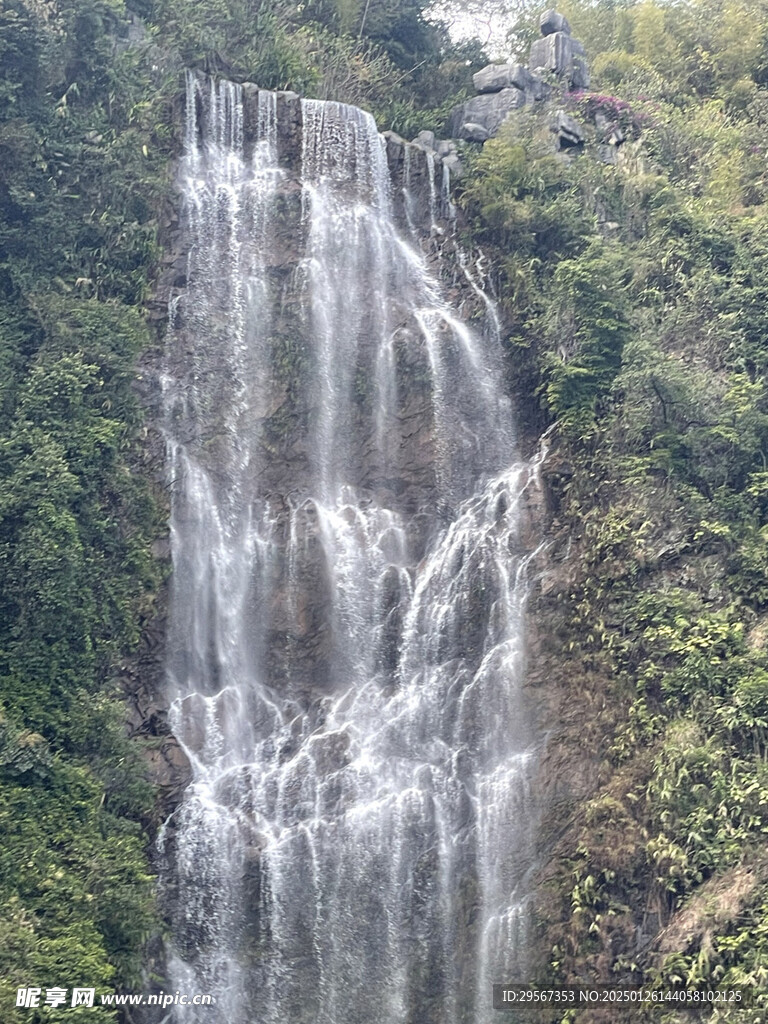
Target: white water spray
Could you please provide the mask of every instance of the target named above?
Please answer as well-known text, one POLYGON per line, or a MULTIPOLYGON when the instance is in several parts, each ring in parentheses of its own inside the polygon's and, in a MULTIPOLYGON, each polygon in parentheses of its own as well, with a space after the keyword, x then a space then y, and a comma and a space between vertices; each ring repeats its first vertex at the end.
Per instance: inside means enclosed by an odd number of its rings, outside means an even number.
POLYGON ((281 152, 281 99, 189 76, 182 180, 189 260, 187 289, 174 302, 164 374, 165 426, 173 491, 171 609, 167 650, 171 724, 193 767, 193 782, 162 834, 165 893, 175 931, 170 966, 174 988, 215 994, 216 1010, 185 1007, 178 1023, 275 1024, 485 1024, 493 1019, 490 984, 514 977, 524 962, 534 815, 528 795, 536 738, 522 692, 527 549, 521 534, 521 505, 536 468, 516 460, 510 405, 503 388, 497 318, 490 305, 488 334, 474 334, 447 303, 413 238, 403 239, 394 222, 385 149, 370 115, 335 103, 301 102, 300 169, 287 167, 281 152))

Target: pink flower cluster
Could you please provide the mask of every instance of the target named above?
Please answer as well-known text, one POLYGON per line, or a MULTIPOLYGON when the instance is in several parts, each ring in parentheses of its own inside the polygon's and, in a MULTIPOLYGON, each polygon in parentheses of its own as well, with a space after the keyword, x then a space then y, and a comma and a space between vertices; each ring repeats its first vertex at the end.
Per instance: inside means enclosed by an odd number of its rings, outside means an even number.
POLYGON ((644 126, 650 120, 647 112, 635 110, 629 102, 614 96, 583 91, 575 91, 567 94, 566 98, 581 114, 585 119, 595 122, 601 114, 607 121, 609 128, 621 128, 626 135, 632 138, 638 138, 644 126))

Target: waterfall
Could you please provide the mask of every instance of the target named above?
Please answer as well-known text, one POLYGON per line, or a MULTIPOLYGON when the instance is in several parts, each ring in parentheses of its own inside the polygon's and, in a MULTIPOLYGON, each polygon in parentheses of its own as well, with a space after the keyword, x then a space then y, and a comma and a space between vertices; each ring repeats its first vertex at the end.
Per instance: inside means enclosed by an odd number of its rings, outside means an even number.
MULTIPOLYGON (((461 261, 488 329, 475 332, 460 318, 417 242, 410 152, 404 176, 405 229, 400 231, 384 141, 369 114, 345 105, 310 101, 188 75, 185 150, 180 173, 188 264, 185 287, 172 304, 162 382, 172 508, 167 677, 171 726, 191 762, 193 777, 184 798, 161 832, 162 888, 174 932, 168 964, 174 990, 213 993, 217 1009, 188 1007, 171 1020, 229 1024, 483 1024, 493 1019, 491 983, 524 978, 535 814, 529 793, 537 736, 522 690, 526 569, 530 557, 520 513, 537 467, 517 459, 511 406, 504 390, 497 314, 461 261)), ((428 162, 430 221, 442 172, 428 162)))

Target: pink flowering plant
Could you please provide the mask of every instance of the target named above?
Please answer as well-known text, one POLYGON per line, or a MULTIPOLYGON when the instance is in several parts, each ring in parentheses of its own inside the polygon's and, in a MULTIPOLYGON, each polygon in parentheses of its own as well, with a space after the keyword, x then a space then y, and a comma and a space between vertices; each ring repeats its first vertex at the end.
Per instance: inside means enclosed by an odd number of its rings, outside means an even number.
POLYGON ((628 102, 615 96, 575 90, 567 95, 568 104, 580 114, 584 120, 597 124, 604 118, 606 132, 619 128, 627 138, 637 139, 649 122, 650 114, 644 110, 639 110, 628 102))

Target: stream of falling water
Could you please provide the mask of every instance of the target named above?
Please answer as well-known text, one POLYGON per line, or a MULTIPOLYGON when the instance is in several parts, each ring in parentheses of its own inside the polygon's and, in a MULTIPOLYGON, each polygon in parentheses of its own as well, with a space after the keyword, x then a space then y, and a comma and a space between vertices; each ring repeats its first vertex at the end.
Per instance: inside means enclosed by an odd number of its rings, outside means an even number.
POLYGON ((504 394, 496 314, 488 304, 488 331, 473 333, 448 304, 411 231, 397 229, 385 147, 369 114, 334 103, 300 101, 299 144, 286 156, 279 95, 189 75, 181 182, 189 257, 186 289, 172 303, 162 387, 172 498, 172 575, 167 667, 171 726, 192 763, 193 781, 161 835, 163 890, 174 930, 169 969, 174 990, 214 993, 216 1009, 184 1007, 174 1021, 232 1024, 483 1024, 493 1019, 490 984, 520 977, 526 962, 526 909, 535 820, 528 793, 536 735, 521 692, 526 565, 531 555, 521 536, 521 506, 537 467, 516 460, 510 403, 504 394))

